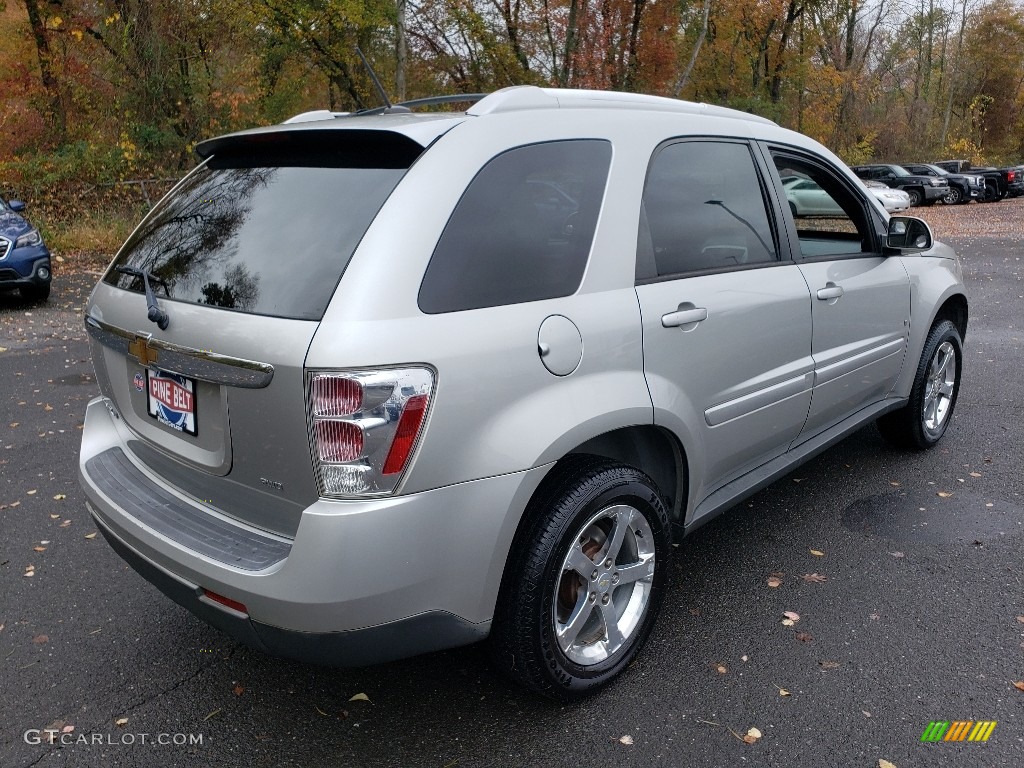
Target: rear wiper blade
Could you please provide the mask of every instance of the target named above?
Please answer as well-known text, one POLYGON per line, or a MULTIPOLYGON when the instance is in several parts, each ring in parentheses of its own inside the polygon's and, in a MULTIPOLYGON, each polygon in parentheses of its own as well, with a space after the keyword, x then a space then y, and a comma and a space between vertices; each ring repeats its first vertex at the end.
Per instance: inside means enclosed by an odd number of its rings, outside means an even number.
POLYGON ((118 266, 115 271, 142 279, 144 286, 148 310, 147 315, 148 319, 157 324, 160 330, 166 330, 169 324, 169 316, 160 308, 150 285, 150 280, 164 285, 166 292, 166 282, 147 271, 127 266, 118 266))

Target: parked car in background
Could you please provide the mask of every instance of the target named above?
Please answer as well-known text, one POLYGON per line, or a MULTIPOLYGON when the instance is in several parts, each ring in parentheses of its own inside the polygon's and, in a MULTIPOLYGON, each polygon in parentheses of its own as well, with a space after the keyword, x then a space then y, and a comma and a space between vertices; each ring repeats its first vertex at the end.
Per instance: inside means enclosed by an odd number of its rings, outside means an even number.
POLYGON ((931 205, 940 200, 948 194, 949 186, 945 179, 932 176, 924 176, 912 174, 900 165, 892 164, 872 164, 851 167, 853 171, 860 179, 879 181, 893 188, 902 189, 910 196, 912 205, 931 205))
POLYGON ((631 665, 653 628, 673 571, 673 542, 872 421, 890 441, 913 450, 933 447, 951 423, 961 379, 968 307, 959 259, 920 219, 886 216, 841 160, 817 142, 763 118, 728 109, 643 95, 519 86, 490 93, 465 112, 330 114, 210 139, 196 148, 203 162, 146 216, 99 280, 84 311, 100 395, 87 406, 78 469, 89 510, 113 549, 143 576, 196 615, 261 651, 347 667, 489 640, 495 665, 531 690, 564 701, 592 693, 631 665), (832 200, 830 217, 795 225, 782 178, 808 178, 832 200), (273 246, 287 232, 289 258, 273 246))
POLYGON ((21 201, 0 199, 0 291, 7 289, 18 289, 25 300, 44 300, 49 296, 51 281, 51 256, 38 229, 34 228, 21 214, 27 206, 21 201))
POLYGON ((973 175, 981 175, 985 180, 985 193, 980 202, 995 202, 1003 199, 1008 196, 1016 196, 1024 194, 1024 168, 1018 166, 1005 168, 987 167, 972 167, 968 161, 962 160, 948 160, 935 162, 931 164, 953 173, 969 173, 973 175))
POLYGON ((913 205, 910 197, 904 190, 893 188, 881 182, 869 180, 867 181, 861 180, 864 185, 879 201, 888 212, 893 212, 907 209, 913 205))
POLYGON ((949 186, 948 193, 941 200, 946 204, 965 204, 973 200, 979 200, 984 198, 986 186, 984 177, 980 174, 965 173, 952 173, 936 165, 924 164, 903 164, 903 167, 911 173, 921 176, 930 176, 945 179, 949 186))

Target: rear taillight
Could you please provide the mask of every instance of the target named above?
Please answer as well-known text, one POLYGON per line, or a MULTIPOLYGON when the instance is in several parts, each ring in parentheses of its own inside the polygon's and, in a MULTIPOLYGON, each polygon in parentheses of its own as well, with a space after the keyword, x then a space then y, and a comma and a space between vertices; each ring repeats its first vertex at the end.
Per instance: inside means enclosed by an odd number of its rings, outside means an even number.
POLYGON ((310 373, 308 390, 313 456, 321 496, 333 498, 390 494, 394 491, 408 466, 424 424, 434 383, 433 372, 425 367, 367 371, 310 373))
POLYGON ((1009 183, 1013 183, 1015 179, 1015 171, 1008 171, 1007 175, 1007 179, 1009 183))

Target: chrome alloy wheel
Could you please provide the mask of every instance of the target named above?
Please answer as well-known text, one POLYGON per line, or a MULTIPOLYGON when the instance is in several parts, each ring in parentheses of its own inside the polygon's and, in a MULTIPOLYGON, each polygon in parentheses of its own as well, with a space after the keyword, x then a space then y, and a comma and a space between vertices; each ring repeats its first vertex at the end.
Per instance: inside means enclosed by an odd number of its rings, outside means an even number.
POLYGON ((582 666, 600 664, 630 642, 640 626, 649 603, 655 566, 655 542, 648 520, 636 509, 623 503, 601 509, 581 527, 564 559, 554 588, 552 616, 558 645, 568 659, 582 666))
POLYGON ((949 413, 956 382, 956 354, 953 344, 949 341, 945 341, 937 348, 929 367, 922 407, 922 417, 925 428, 933 433, 941 429, 949 413))

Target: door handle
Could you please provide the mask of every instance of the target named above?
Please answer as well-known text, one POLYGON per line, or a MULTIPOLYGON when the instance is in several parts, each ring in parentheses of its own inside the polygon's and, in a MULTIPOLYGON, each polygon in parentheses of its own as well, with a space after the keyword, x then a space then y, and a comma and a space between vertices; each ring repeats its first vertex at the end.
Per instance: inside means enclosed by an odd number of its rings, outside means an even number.
POLYGON ((666 328, 679 327, 685 325, 696 323, 706 320, 708 316, 708 312, 706 308, 694 308, 675 311, 662 316, 662 325, 666 328))
POLYGON ((843 288, 835 283, 829 282, 825 287, 818 290, 816 294, 818 299, 825 301, 840 298, 844 293, 843 288))

